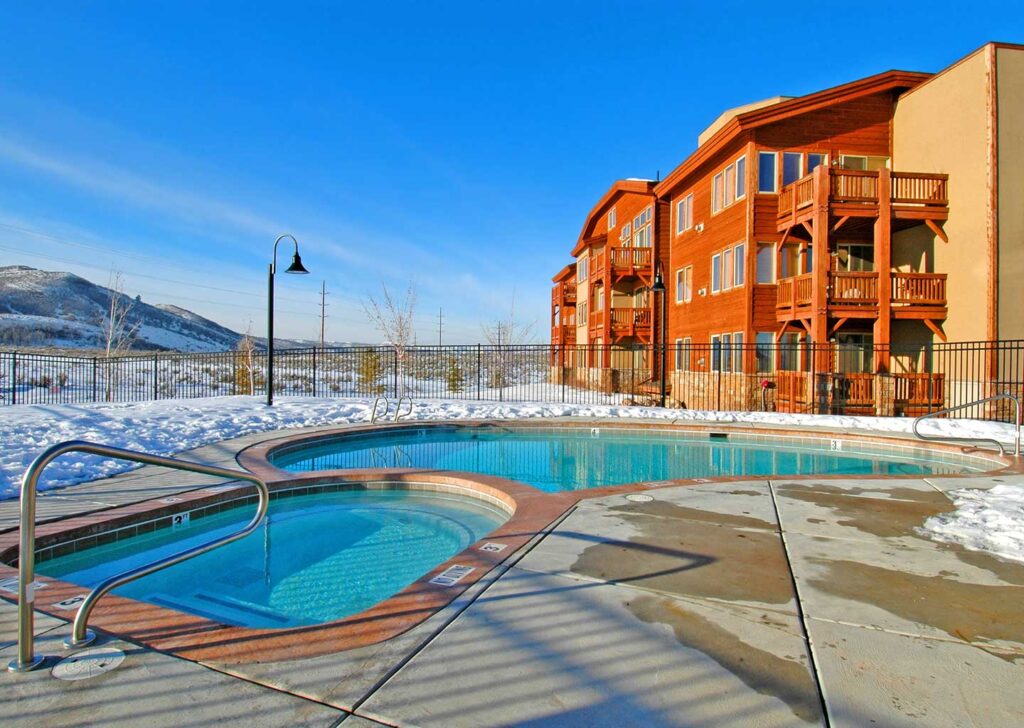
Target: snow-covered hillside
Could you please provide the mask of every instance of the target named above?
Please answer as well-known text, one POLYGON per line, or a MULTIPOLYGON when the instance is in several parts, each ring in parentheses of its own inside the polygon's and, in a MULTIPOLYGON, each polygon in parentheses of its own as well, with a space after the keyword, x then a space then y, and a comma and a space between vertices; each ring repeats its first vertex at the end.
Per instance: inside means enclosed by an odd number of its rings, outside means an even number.
MULTIPOLYGON (((112 291, 70 273, 44 271, 25 266, 0 266, 0 345, 12 346, 101 347, 103 342, 103 325, 109 311, 112 291)), ((150 305, 136 298, 128 315, 129 326, 137 327, 134 349, 191 351, 225 351, 235 347, 241 335, 187 310, 172 305, 150 305)))

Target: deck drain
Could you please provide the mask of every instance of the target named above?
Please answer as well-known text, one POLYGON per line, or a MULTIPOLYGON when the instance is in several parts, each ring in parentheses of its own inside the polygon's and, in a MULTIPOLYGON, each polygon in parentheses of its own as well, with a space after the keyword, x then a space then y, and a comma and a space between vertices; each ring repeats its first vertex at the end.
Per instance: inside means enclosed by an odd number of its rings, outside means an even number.
POLYGON ((56 678, 67 681, 76 681, 90 679, 110 671, 119 666, 125 660, 125 654, 120 650, 108 647, 100 647, 79 652, 60 661, 53 667, 51 674, 56 678))
POLYGON ((644 494, 629 494, 624 497, 628 500, 634 502, 644 502, 642 503, 650 502, 654 500, 653 496, 648 495, 644 494))

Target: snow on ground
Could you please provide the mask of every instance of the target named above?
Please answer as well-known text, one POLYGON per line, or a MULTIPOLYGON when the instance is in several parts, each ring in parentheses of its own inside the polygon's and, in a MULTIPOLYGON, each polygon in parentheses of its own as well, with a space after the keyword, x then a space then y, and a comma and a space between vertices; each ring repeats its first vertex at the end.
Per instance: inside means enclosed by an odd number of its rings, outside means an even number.
POLYGON ((951 492, 956 508, 955 512, 935 516, 928 519, 921 530, 923 534, 940 541, 960 544, 969 549, 991 552, 1006 558, 1024 562, 1024 487, 1000 484, 988 490, 974 489, 964 489, 951 492))
MULTIPOLYGON (((236 396, 166 400, 139 403, 70 405, 19 405, 0 408, 0 500, 17 497, 22 475, 29 464, 44 448, 65 440, 80 439, 167 455, 248 434, 275 430, 369 421, 372 402, 367 399, 282 397, 270 408, 258 397, 236 396)), ((844 428, 909 433, 912 420, 899 418, 800 415, 769 412, 719 412, 636 407, 608 404, 508 403, 453 400, 421 400, 415 403, 411 419, 432 420, 539 418, 558 416, 658 418, 667 420, 754 423, 844 428)), ((131 464, 85 456, 67 455, 48 466, 40 488, 49 489, 90 481, 130 469, 131 464)), ((933 420, 928 423, 929 432, 961 436, 988 436, 1011 442, 1013 428, 1005 424, 962 420, 933 420)))

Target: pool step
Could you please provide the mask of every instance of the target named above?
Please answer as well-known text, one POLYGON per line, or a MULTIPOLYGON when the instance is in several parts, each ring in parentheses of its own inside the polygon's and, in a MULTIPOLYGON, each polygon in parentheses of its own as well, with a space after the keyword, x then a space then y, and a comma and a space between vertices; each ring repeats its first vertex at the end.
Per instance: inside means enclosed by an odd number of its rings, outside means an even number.
POLYGON ((203 617, 218 622, 243 626, 251 624, 253 615, 274 623, 274 626, 289 626, 295 623, 293 619, 264 607, 222 595, 203 592, 196 592, 184 598, 163 594, 159 594, 148 597, 147 601, 162 606, 203 617))

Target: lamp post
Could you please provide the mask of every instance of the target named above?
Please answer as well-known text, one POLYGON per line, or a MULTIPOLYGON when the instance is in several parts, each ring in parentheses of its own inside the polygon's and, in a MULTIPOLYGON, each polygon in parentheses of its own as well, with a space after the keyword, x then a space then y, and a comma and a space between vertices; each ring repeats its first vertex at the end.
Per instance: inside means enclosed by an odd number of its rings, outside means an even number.
POLYGON ((666 399, 666 374, 667 352, 665 344, 666 328, 666 288, 662 279, 660 267, 656 269, 654 280, 650 290, 654 294, 660 296, 660 314, 659 327, 661 351, 660 362, 660 406, 664 408, 666 399))
POLYGON ((293 243, 295 249, 292 262, 285 272, 291 274, 308 274, 309 272, 303 265, 299 253, 296 239, 291 234, 282 234, 274 242, 272 261, 269 266, 268 283, 268 323, 267 327, 268 337, 267 349, 268 353, 267 370, 267 406, 273 406, 273 366, 274 344, 274 279, 276 271, 276 256, 278 244, 285 238, 289 238, 293 243))

